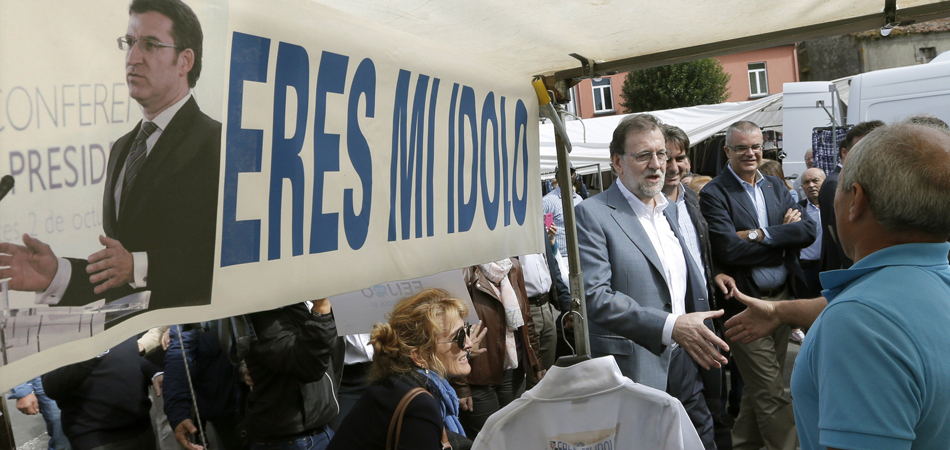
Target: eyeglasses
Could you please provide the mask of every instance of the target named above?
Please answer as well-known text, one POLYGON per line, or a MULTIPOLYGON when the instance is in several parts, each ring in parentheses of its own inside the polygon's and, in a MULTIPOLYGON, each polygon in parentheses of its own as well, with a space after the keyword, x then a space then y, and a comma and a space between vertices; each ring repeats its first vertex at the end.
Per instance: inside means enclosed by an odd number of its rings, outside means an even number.
POLYGON ((455 340, 444 342, 439 342, 439 344, 449 344, 454 343, 458 346, 459 350, 464 350, 466 345, 466 340, 470 333, 471 325, 466 324, 458 330, 454 339, 455 340))
POLYGON ((671 152, 664 150, 662 150, 655 153, 649 151, 645 151, 635 154, 625 153, 625 155, 633 156, 635 160, 639 163, 646 163, 652 160, 655 155, 659 162, 668 162, 671 158, 671 152))
POLYGON ((162 48, 179 48, 179 46, 163 43, 151 38, 144 38, 138 39, 128 36, 118 37, 117 40, 118 46, 120 50, 127 51, 131 50, 135 45, 136 43, 140 43, 139 47, 144 53, 153 54, 162 48))
POLYGON ((728 147, 741 154, 749 151, 750 150, 754 153, 761 153, 763 149, 762 144, 756 144, 752 146, 740 146, 728 147))

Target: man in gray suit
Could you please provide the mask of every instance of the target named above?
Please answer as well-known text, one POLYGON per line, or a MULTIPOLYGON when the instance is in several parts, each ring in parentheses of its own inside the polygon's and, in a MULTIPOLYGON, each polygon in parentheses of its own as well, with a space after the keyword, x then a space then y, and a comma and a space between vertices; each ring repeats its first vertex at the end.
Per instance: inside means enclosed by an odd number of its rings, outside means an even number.
POLYGON ((727 344, 715 335, 711 319, 721 315, 722 311, 709 312, 709 300, 702 273, 688 253, 687 246, 678 228, 677 210, 661 192, 669 155, 659 119, 645 114, 628 117, 622 121, 614 132, 610 148, 612 166, 619 178, 609 189, 579 204, 576 211, 580 257, 586 290, 591 350, 594 356, 613 355, 624 375, 639 383, 668 392, 682 402, 707 449, 715 449, 712 421, 703 397, 703 378, 710 369, 716 369, 727 362, 716 347, 728 348, 727 344))

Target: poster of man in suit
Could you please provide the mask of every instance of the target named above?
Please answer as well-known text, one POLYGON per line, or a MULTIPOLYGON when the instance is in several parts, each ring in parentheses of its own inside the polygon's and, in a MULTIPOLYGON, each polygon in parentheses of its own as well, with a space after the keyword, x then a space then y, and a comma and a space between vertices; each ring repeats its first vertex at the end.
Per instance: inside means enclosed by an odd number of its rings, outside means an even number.
MULTIPOLYGON (((0 242, 0 278, 10 278, 9 289, 36 293, 35 304, 63 307, 83 307, 105 299, 104 311, 121 311, 123 300, 127 310, 164 308, 210 304, 211 296, 220 157, 221 124, 201 110, 193 92, 201 75, 204 39, 200 20, 193 10, 181 0, 134 0, 127 6, 128 29, 112 44, 125 54, 124 74, 129 98, 140 107, 142 119, 111 145, 102 179, 100 249, 84 257, 63 257, 62 252, 29 233, 22 234, 22 243, 0 242), (121 301, 110 309, 110 302, 121 301), (146 296, 132 294, 148 292, 146 296)), ((106 327, 110 326, 118 313, 106 317, 106 327)))

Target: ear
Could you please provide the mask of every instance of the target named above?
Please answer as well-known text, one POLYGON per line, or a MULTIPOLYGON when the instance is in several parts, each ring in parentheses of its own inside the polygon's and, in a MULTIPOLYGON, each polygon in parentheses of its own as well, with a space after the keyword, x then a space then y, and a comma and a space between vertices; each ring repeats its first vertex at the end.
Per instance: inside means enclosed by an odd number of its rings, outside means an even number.
POLYGON ((620 162, 620 159, 624 157, 623 156, 622 154, 611 154, 611 163, 614 169, 617 173, 619 175, 623 174, 622 173, 620 162))
POLYGON ((193 50, 188 48, 179 53, 178 58, 178 66, 180 70, 181 76, 187 77, 187 75, 194 66, 194 60, 195 56, 193 50))
POLYGON ((864 216, 870 213, 870 209, 868 200, 867 193, 859 183, 853 183, 851 187, 852 193, 850 204, 848 206, 849 211, 848 215, 850 222, 857 222, 864 216))
POLYGON ((416 348, 410 349, 410 356, 414 363, 419 367, 424 369, 427 368, 427 364, 420 354, 419 350, 416 348))

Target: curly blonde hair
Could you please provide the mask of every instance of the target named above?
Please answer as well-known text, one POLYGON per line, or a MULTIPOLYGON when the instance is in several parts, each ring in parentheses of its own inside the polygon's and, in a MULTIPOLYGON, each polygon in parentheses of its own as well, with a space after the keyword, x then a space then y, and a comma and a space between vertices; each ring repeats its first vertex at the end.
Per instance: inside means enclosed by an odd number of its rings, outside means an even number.
POLYGON ((370 374, 371 380, 380 380, 395 375, 404 375, 414 372, 418 367, 411 357, 411 351, 416 350, 418 354, 427 364, 428 368, 446 377, 446 369, 435 355, 436 346, 441 335, 446 331, 444 327, 460 317, 467 317, 468 310, 465 304, 459 300, 451 297, 449 293, 441 289, 426 289, 417 294, 399 301, 389 315, 388 323, 375 325, 371 334, 370 343, 375 348, 370 374))

